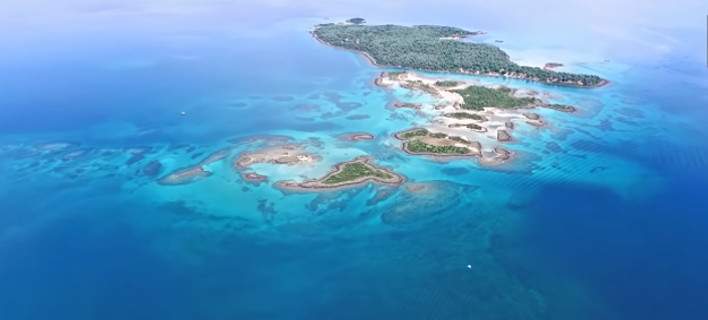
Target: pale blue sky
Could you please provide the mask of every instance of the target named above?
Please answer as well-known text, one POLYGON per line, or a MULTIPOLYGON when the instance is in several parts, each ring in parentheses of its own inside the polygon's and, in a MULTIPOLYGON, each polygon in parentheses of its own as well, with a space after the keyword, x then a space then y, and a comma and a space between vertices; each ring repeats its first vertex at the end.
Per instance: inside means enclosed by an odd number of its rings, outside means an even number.
POLYGON ((362 16, 375 23, 423 23, 446 24, 475 29, 483 29, 501 34, 513 35, 530 43, 542 43, 547 46, 563 46, 579 52, 592 52, 596 54, 628 58, 635 54, 659 57, 679 52, 697 61, 705 60, 705 28, 708 3, 702 0, 683 0, 670 2, 661 0, 636 1, 616 1, 606 0, 584 1, 543 0, 529 1, 446 0, 424 1, 341 0, 337 1, 305 0, 146 0, 142 1, 106 0, 102 1, 76 0, 60 1, 38 0, 5 0, 0 17, 0 35, 4 40, 0 45, 2 50, 22 50, 23 46, 68 39, 90 38, 97 35, 159 33, 172 33, 188 29, 228 31, 237 35, 251 33, 260 26, 271 26, 291 18, 309 18, 362 16))

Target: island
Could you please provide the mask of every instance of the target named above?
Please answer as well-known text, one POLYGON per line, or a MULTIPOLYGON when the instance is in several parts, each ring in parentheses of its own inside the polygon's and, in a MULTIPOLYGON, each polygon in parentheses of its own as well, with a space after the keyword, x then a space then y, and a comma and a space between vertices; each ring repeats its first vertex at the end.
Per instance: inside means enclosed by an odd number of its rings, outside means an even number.
POLYGON ((164 185, 180 185, 187 184, 212 175, 212 172, 208 171, 205 167, 213 163, 226 159, 231 154, 231 148, 223 148, 210 154, 197 164, 176 170, 159 179, 157 184, 164 185))
POLYGON ((302 144, 289 144, 276 145, 270 146, 254 151, 242 153, 234 161, 234 167, 241 170, 250 168, 251 165, 259 163, 264 163, 288 165, 307 164, 315 163, 320 160, 319 156, 309 153, 302 144))
POLYGON ((589 88, 603 86, 607 81, 595 75, 578 74, 554 71, 550 68, 542 68, 519 65, 511 61, 507 53, 495 46, 490 44, 461 41, 463 38, 480 34, 482 32, 475 32, 453 27, 429 25, 406 26, 394 25, 363 25, 357 21, 342 23, 331 23, 316 25, 312 33, 316 39, 330 46, 352 50, 362 53, 375 65, 397 67, 431 71, 441 71, 513 78, 539 82, 547 84, 589 88))
POLYGON ((429 122, 394 134, 395 138, 401 141, 401 149, 409 155, 424 156, 439 160, 450 160, 464 158, 473 158, 483 165, 499 165, 514 158, 515 153, 501 145, 516 143, 512 132, 518 128, 517 123, 523 123, 537 128, 544 127, 546 123, 539 113, 533 112, 537 108, 544 108, 567 113, 575 112, 576 108, 569 105, 551 103, 545 100, 548 95, 524 88, 512 88, 500 85, 483 85, 474 79, 464 80, 453 80, 430 76, 423 76, 414 72, 397 72, 382 72, 375 82, 380 86, 388 89, 403 88, 431 95, 437 100, 431 105, 421 105, 416 109, 425 114, 429 122))
POLYGON ((338 164, 327 174, 322 178, 300 182, 292 181, 280 181, 275 185, 283 190, 292 191, 320 191, 337 190, 345 188, 351 188, 373 183, 398 186, 405 181, 404 177, 384 168, 379 167, 373 164, 371 157, 359 157, 352 160, 338 164))
POLYGON ((375 137, 373 134, 365 132, 352 132, 354 133, 349 133, 341 135, 340 138, 341 140, 353 142, 364 141, 369 141, 375 139, 375 137))
POLYGON ((428 124, 398 133, 394 136, 402 142, 401 148, 408 154, 430 156, 436 158, 474 157, 484 164, 494 164, 511 159, 514 154, 495 143, 514 143, 512 132, 517 128, 516 123, 525 123, 534 127, 542 127, 546 125, 544 120, 538 113, 532 112, 535 108, 545 108, 570 113, 576 110, 574 106, 550 103, 543 98, 547 96, 533 90, 518 88, 511 88, 499 85, 483 85, 473 80, 450 80, 420 75, 413 72, 382 72, 377 80, 378 85, 385 88, 404 88, 432 95, 437 100, 432 108, 421 106, 418 110, 425 112, 428 124))
POLYGON ((186 167, 188 168, 179 169, 158 180, 159 185, 181 185, 190 183, 202 178, 208 177, 212 175, 212 173, 204 169, 202 166, 196 165, 197 166, 186 167))
POLYGON ((264 164, 294 166, 301 166, 312 165, 321 160, 321 157, 308 151, 306 143, 297 143, 293 142, 288 138, 279 137, 250 141, 262 144, 260 147, 254 150, 243 152, 233 160, 233 168, 240 172, 243 181, 257 186, 269 180, 269 176, 251 170, 251 167, 256 164, 264 164))
POLYGON ((260 183, 268 181, 268 177, 254 172, 242 172, 242 178, 247 182, 253 184, 257 186, 261 184, 260 183))
POLYGON ((501 147, 496 146, 490 150, 483 150, 480 142, 476 141, 470 141, 465 138, 457 136, 450 136, 444 133, 439 132, 435 133, 423 128, 415 128, 394 134, 396 138, 403 141, 402 150, 411 155, 422 155, 432 157, 438 160, 445 160, 459 158, 476 158, 480 164, 491 166, 503 164, 512 158, 513 154, 512 152, 501 147))

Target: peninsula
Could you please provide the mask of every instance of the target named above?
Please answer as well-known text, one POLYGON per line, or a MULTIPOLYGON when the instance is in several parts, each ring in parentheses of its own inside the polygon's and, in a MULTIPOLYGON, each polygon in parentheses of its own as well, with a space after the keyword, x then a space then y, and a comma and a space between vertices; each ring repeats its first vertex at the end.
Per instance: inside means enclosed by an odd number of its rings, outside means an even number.
POLYGON ((607 81, 597 76, 554 71, 550 68, 522 66, 511 61, 507 53, 494 45, 461 41, 465 37, 481 34, 454 27, 427 25, 410 26, 388 25, 364 25, 363 20, 358 23, 330 23, 317 25, 312 33, 315 38, 324 43, 336 47, 353 50, 363 53, 372 63, 382 66, 391 66, 421 70, 454 72, 521 79, 555 85, 579 87, 596 87, 604 85, 607 81))

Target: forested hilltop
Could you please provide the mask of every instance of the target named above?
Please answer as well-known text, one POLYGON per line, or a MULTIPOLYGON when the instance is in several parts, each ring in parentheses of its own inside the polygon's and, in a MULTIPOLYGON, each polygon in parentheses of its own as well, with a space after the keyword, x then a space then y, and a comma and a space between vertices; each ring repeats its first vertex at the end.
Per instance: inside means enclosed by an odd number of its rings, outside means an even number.
POLYGON ((607 82, 598 76, 551 71, 535 67, 521 66, 511 61, 504 51, 492 45, 459 41, 458 39, 478 33, 452 27, 423 25, 417 26, 343 24, 323 24, 317 26, 313 32, 314 36, 325 43, 333 46, 365 52, 377 65, 410 68, 425 70, 459 72, 510 77, 530 80, 551 84, 584 87, 602 86, 607 82))

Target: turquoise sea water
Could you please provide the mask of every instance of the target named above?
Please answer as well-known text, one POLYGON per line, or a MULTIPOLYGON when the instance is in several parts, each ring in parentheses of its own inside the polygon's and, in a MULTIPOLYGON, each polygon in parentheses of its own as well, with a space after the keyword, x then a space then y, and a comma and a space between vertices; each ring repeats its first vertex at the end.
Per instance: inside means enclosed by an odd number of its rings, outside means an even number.
MULTIPOLYGON (((702 319, 708 317, 708 268, 707 170, 708 71, 703 60, 704 16, 656 9, 655 21, 630 14, 627 25, 614 25, 623 20, 608 14, 599 26, 571 20, 582 8, 569 6, 566 18, 519 22, 492 18, 504 11, 491 5, 448 5, 380 6, 368 13, 355 4, 294 6, 267 1, 260 5, 162 3, 140 6, 78 4, 48 7, 38 14, 22 5, 0 20, 14 31, 4 31, 0 54, 0 235, 0 319, 376 319, 702 319), (549 55, 567 64, 566 70, 598 74, 613 82, 607 87, 588 90, 552 87, 512 80, 473 78, 481 82, 536 89, 580 109, 576 115, 538 110, 551 126, 540 128, 520 125, 509 148, 519 152, 519 160, 499 168, 485 168, 469 160, 442 162, 403 155, 391 134, 427 121, 428 114, 386 107, 391 101, 434 102, 434 98, 402 90, 384 91, 371 82, 381 71, 354 53, 322 46, 307 34, 314 24, 362 14, 377 23, 439 23, 489 31, 480 41, 505 40, 500 45, 519 61, 532 63, 549 55), (255 147, 244 142, 253 137, 285 137, 305 144, 323 160, 313 167, 256 166, 272 179, 321 177, 333 164, 366 154, 426 189, 425 194, 373 185, 344 191, 315 194, 285 193, 266 183, 257 186, 244 182, 232 167, 232 158, 255 147), (191 166, 224 147, 232 150, 230 158, 206 166, 213 175, 189 184, 163 187, 155 180, 176 169, 191 166), (339 135, 360 131, 374 133, 376 140, 355 143, 341 141, 339 135), (157 176, 146 175, 144 168, 155 159, 163 165, 157 176), (660 26, 655 23, 663 13, 671 17, 660 26)), ((469 76, 428 74, 463 79, 469 76)))

